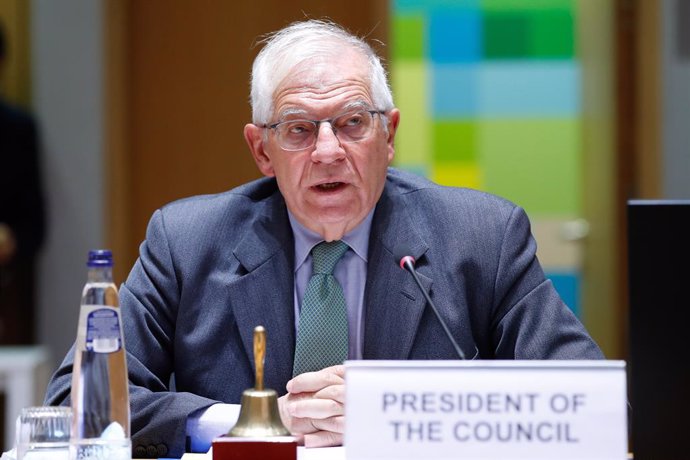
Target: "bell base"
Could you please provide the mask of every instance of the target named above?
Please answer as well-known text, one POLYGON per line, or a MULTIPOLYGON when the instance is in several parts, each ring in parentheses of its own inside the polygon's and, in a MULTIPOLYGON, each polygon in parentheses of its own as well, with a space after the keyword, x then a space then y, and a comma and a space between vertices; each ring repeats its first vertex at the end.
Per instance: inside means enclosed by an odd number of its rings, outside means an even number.
POLYGON ((290 432, 282 422, 279 411, 277 393, 271 389, 258 390, 254 389, 248 389, 243 392, 239 417, 235 425, 226 435, 231 437, 250 438, 259 438, 281 436, 290 436, 290 432))
POLYGON ((212 454, 213 460, 245 460, 249 459, 276 460, 297 460, 297 442, 295 438, 291 436, 277 436, 265 438, 246 438, 223 436, 212 440, 212 454))

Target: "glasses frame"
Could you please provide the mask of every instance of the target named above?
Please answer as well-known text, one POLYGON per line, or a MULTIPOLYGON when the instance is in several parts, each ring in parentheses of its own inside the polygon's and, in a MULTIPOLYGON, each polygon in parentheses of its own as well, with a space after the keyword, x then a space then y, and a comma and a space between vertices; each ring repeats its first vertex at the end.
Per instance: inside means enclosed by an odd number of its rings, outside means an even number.
POLYGON ((295 152, 306 150, 314 146, 318 137, 319 130, 321 123, 328 123, 330 126, 334 134, 340 143, 355 143, 368 138, 369 136, 364 137, 355 141, 344 141, 338 137, 337 130, 333 125, 333 122, 337 119, 345 115, 360 113, 369 113, 373 120, 374 115, 384 116, 387 112, 384 110, 364 110, 354 110, 346 111, 336 116, 327 119, 317 120, 302 119, 286 120, 270 124, 263 124, 258 126, 264 129, 275 130, 281 125, 288 123, 305 122, 314 124, 315 128, 313 139, 313 143, 306 147, 295 149, 288 149, 281 145, 280 141, 277 142, 280 148, 286 151, 295 152))

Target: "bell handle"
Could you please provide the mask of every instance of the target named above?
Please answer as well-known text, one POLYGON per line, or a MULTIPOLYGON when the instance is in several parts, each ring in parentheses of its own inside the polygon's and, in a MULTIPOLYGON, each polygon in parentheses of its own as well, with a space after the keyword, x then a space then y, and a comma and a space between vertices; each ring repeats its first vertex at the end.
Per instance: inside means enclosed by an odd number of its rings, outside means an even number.
POLYGON ((254 330, 254 339, 253 344, 254 348, 255 370, 255 389, 259 391, 264 390, 264 370, 266 346, 266 334, 264 326, 257 326, 254 330))

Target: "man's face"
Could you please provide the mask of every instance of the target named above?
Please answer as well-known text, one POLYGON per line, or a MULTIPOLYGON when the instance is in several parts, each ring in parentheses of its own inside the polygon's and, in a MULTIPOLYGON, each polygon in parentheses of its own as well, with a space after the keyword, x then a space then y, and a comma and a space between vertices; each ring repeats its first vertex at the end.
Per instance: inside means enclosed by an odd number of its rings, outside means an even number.
MULTIPOLYGON (((266 138, 263 129, 251 123, 245 127, 245 136, 259 169, 267 176, 275 176, 280 190, 289 209, 302 225, 320 234, 328 241, 339 239, 346 233, 358 225, 375 206, 383 190, 387 168, 394 156, 393 140, 399 119, 399 112, 396 108, 383 116, 373 115, 373 131, 368 138, 352 143, 341 142, 334 134, 329 122, 320 124, 315 145, 300 151, 285 151, 279 145, 275 131, 270 129, 266 138)), ((295 119, 318 120, 331 119, 349 110, 353 105, 370 110, 379 110, 373 104, 369 86, 368 65, 364 58, 353 51, 344 50, 336 57, 309 61, 296 68, 279 86, 274 95, 274 117, 269 124, 295 119)))

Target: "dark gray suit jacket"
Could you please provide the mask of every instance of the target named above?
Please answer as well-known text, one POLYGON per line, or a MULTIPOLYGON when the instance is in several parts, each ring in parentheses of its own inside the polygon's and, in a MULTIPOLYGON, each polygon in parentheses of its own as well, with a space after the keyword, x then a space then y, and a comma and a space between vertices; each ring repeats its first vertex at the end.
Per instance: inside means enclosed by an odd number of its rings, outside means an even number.
MULTIPOLYGON (((138 457, 145 447, 158 447, 158 455, 179 456, 183 453, 187 414, 219 401, 238 404, 243 390, 253 386, 252 336, 255 325, 265 325, 268 338, 265 383, 282 394, 291 375, 295 339, 293 294, 294 244, 285 204, 274 179, 262 179, 222 194, 190 198, 167 205, 153 215, 138 261, 120 291, 130 378, 133 444, 138 457), (174 372, 175 392, 168 384, 174 372)), ((455 352, 410 276, 398 266, 392 251, 401 243, 412 249, 420 276, 468 359, 599 359, 603 355, 545 277, 535 255, 536 246, 524 211, 500 198, 473 190, 441 187, 416 176, 390 169, 385 188, 376 208, 371 229, 365 301, 365 331, 363 353, 365 359, 455 359, 455 352)), ((47 402, 54 404, 68 400, 72 359, 70 352, 49 386, 47 402)))

